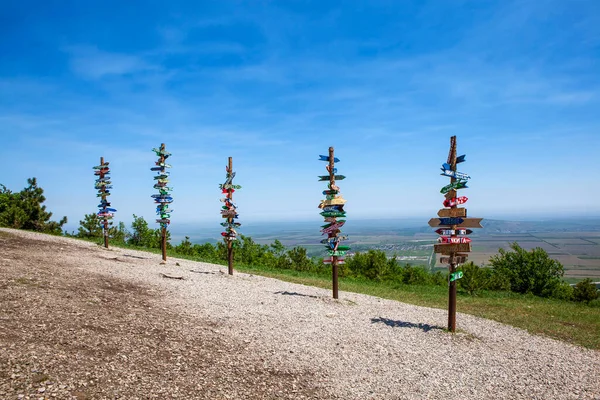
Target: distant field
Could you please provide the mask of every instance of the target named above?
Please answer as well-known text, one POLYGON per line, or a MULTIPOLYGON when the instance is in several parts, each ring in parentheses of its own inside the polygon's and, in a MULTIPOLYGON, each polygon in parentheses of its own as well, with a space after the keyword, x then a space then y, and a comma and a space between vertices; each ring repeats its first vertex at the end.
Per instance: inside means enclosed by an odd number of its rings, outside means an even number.
MULTIPOLYGON (((588 277, 600 281, 600 243, 591 242, 590 238, 600 238, 600 232, 580 232, 572 233, 567 233, 523 234, 517 234, 473 235, 472 250, 469 259, 478 265, 489 265, 490 258, 498 253, 498 249, 510 249, 510 244, 515 241, 527 251, 539 247, 545 250, 553 258, 565 266, 566 277, 583 279, 588 277)), ((353 235, 349 243, 354 251, 364 252, 373 249, 383 250, 390 257, 394 255, 401 261, 416 265, 430 265, 434 268, 446 268, 439 263, 439 255, 433 257, 433 248, 437 235, 431 234, 416 233, 412 235, 393 235, 360 236, 353 235)), ((314 245, 314 241, 310 244, 296 244, 307 247, 309 255, 314 257, 323 256, 324 248, 320 245, 314 245)))
MULTIPOLYGON (((477 230, 470 236, 473 240, 471 253, 469 259, 479 265, 488 265, 490 258, 498 253, 498 249, 509 249, 512 242, 516 242, 528 251, 538 246, 565 266, 567 278, 580 279, 588 277, 600 281, 600 219, 586 218, 551 221, 514 221, 484 220, 484 229, 477 230)), ((398 221, 372 221, 360 223, 349 220, 347 229, 343 228, 343 234, 348 236, 348 243, 352 249, 347 256, 357 251, 365 252, 371 249, 383 250, 389 257, 396 256, 400 261, 416 265, 427 265, 433 268, 446 268, 439 263, 440 255, 433 255, 433 245, 438 237, 429 226, 415 227, 413 220, 409 224, 398 221)), ((319 222, 312 223, 269 225, 259 230, 258 228, 242 230, 242 233, 250 235, 257 243, 266 244, 272 243, 277 239, 289 248, 296 246, 306 247, 309 257, 323 257, 326 253, 324 246, 318 242, 324 237, 319 234, 319 222)))

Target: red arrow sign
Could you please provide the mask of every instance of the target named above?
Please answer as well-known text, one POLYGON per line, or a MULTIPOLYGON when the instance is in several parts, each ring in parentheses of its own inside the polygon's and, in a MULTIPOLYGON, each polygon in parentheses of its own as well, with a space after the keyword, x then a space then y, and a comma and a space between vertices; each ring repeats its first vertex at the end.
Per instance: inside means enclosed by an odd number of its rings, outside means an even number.
POLYGON ((465 203, 469 200, 468 199, 466 196, 462 196, 460 197, 454 197, 450 199, 446 199, 443 203, 444 207, 451 207, 456 205, 460 205, 465 203))
POLYGON ((450 235, 448 236, 457 235, 468 235, 472 233, 473 231, 469 229, 459 229, 455 230, 449 229, 441 229, 441 228, 434 231, 440 235, 450 235))
POLYGON ((452 237, 442 236, 437 239, 441 243, 470 243, 471 239, 470 238, 462 237, 452 237))

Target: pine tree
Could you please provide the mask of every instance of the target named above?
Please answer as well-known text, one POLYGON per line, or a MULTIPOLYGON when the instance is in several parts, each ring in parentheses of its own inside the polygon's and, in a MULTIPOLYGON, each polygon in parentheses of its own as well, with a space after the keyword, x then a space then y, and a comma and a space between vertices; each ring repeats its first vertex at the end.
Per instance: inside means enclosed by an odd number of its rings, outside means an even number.
POLYGON ((63 217, 59 222, 51 221, 52 213, 47 211, 45 205, 42 205, 46 199, 43 195, 43 189, 37 185, 37 179, 34 177, 27 180, 29 186, 25 188, 19 193, 14 193, 7 189, 4 185, 0 185, 0 225, 18 229, 25 229, 54 234, 61 234, 63 225, 67 222, 67 216, 63 217))

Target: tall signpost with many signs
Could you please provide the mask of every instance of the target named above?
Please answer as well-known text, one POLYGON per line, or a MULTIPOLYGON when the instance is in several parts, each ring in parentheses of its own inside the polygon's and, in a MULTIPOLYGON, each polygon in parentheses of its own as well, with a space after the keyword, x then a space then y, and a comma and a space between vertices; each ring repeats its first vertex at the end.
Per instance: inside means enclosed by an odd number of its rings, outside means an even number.
POLYGON ((452 136, 448 158, 446 163, 442 164, 441 175, 450 177, 450 183, 442 188, 440 192, 445 195, 444 208, 438 211, 438 218, 431 218, 428 224, 432 227, 439 227, 436 231, 440 236, 438 240, 439 244, 434 244, 434 252, 442 254, 440 261, 449 265, 449 292, 448 315, 448 331, 455 332, 456 326, 456 281, 462 277, 463 273, 457 270, 458 265, 466 262, 468 254, 471 250, 471 239, 465 236, 472 233, 471 229, 465 228, 482 228, 480 222, 483 218, 468 218, 466 209, 458 206, 467 202, 468 198, 464 196, 458 196, 458 190, 467 188, 467 181, 471 178, 465 173, 457 171, 457 165, 465 161, 465 154, 457 157, 456 146, 456 136, 452 136))
POLYGON ((95 183, 95 187, 98 191, 97 197, 100 197, 99 210, 97 215, 100 220, 100 223, 103 229, 104 243, 105 248, 109 248, 109 221, 113 218, 114 214, 117 210, 113 208, 110 208, 111 204, 106 198, 111 194, 110 191, 112 187, 109 175, 110 171, 108 162, 105 162, 103 157, 101 157, 99 165, 93 167, 95 176, 97 176, 95 183))
POLYGON ((167 228, 170 223, 170 214, 173 210, 169 210, 169 204, 173 202, 171 195, 172 188, 168 187, 170 173, 166 171, 166 168, 171 168, 171 166, 164 161, 172 154, 167 151, 163 142, 159 148, 153 148, 152 151, 159 157, 155 164, 156 166, 150 169, 158 173, 154 178, 155 181, 154 188, 160 192, 151 196, 155 199, 156 208, 156 212, 159 217, 156 222, 160 224, 161 230, 161 239, 162 261, 163 263, 167 261, 166 248, 167 228))
POLYGON ((343 208, 346 200, 342 198, 339 187, 335 184, 336 180, 342 180, 346 177, 342 175, 336 175, 337 171, 335 167, 335 163, 341 161, 334 157, 334 147, 329 147, 329 156, 320 155, 320 161, 327 161, 326 169, 329 175, 319 176, 319 181, 329 181, 328 186, 328 190, 322 191, 326 199, 321 201, 318 207, 323 211, 320 213, 324 218, 326 223, 321 230, 322 234, 328 237, 320 241, 326 246, 329 257, 324 259, 324 263, 332 264, 332 276, 333 298, 338 300, 338 265, 344 262, 342 257, 350 247, 339 245, 346 237, 340 235, 340 228, 345 224, 345 220, 339 220, 336 218, 344 218, 346 214, 343 208))
POLYGON ((238 222, 234 222, 238 217, 236 205, 233 202, 233 194, 236 189, 240 189, 241 185, 234 185, 233 180, 235 173, 232 169, 232 157, 229 157, 226 169, 226 179, 224 183, 219 185, 219 186, 226 197, 220 200, 225 204, 222 207, 221 214, 223 218, 226 218, 226 222, 220 224, 225 227, 225 231, 221 233, 227 245, 228 253, 228 274, 233 276, 233 244, 237 237, 237 233, 235 229, 242 225, 238 222))

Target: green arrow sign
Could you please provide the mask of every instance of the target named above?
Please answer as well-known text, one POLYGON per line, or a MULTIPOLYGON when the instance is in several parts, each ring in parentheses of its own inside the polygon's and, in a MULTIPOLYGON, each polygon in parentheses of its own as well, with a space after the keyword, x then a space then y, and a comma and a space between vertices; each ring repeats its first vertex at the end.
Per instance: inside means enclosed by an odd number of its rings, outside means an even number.
POLYGON ((450 282, 457 280, 463 277, 463 272, 461 271, 456 271, 458 272, 450 273, 450 282))

